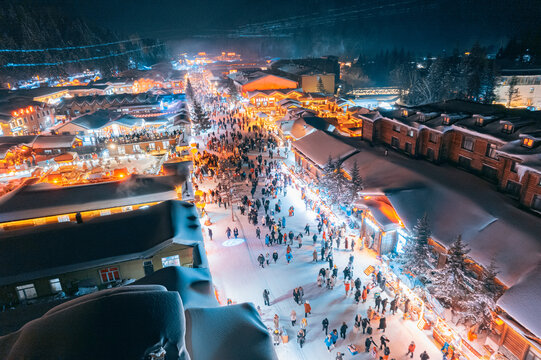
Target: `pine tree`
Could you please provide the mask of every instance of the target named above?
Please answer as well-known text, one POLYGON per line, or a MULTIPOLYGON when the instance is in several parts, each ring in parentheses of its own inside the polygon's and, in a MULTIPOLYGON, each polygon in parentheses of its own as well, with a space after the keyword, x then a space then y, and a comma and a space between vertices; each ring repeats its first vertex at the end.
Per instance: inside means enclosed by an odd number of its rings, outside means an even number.
POLYGON ((428 273, 431 268, 430 264, 432 263, 431 248, 428 241, 429 241, 431 235, 431 231, 427 214, 424 214, 423 217, 419 218, 413 230, 414 232, 414 237, 407 242, 403 253, 398 257, 398 262, 402 264, 404 269, 411 272, 420 278, 422 282, 426 282, 428 273))
POLYGON ((462 237, 458 236, 454 243, 450 246, 447 262, 441 270, 435 271, 429 291, 446 307, 451 309, 455 317, 457 325, 459 323, 487 327, 493 317, 491 311, 494 307, 494 299, 483 290, 483 282, 478 280, 471 271, 467 269, 468 259, 467 255, 470 251, 462 241, 462 237))
POLYGON ((211 128, 211 122, 206 111, 202 107, 198 101, 194 99, 192 102, 192 109, 191 114, 192 122, 197 133, 205 131, 211 128))
POLYGON ((321 77, 318 77, 317 90, 318 93, 326 93, 323 82, 321 77))
POLYGON ((363 180, 360 175, 357 161, 355 161, 351 172, 351 180, 352 190, 353 200, 357 199, 364 186, 363 181, 363 180))
POLYGON ((194 95, 193 89, 189 77, 187 80, 185 92, 186 95, 189 100, 192 100, 194 95))
POLYGON ((233 80, 229 79, 229 80, 227 83, 227 91, 229 95, 232 102, 235 103, 238 101, 239 95, 237 88, 235 85, 233 80))
POLYGON ((518 78, 514 75, 509 81, 509 89, 508 89, 506 94, 508 99, 507 103, 507 107, 511 107, 513 103, 520 100, 520 98, 519 89, 516 87, 518 83, 518 78))

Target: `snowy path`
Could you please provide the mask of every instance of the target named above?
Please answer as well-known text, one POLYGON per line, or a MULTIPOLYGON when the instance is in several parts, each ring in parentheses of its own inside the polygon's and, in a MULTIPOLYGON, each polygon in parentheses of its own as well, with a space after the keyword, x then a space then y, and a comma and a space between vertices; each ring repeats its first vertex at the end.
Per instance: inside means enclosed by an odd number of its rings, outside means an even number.
MULTIPOLYGON (((289 343, 275 347, 279 359, 335 359, 337 351, 345 354, 344 359, 372 360, 371 354, 362 352, 354 356, 347 350, 347 344, 356 344, 363 352, 366 335, 353 333, 353 323, 356 312, 365 317, 369 305, 374 305, 373 290, 364 304, 355 305, 352 292, 346 299, 343 282, 343 270, 351 253, 342 249, 334 251, 334 263, 339 267, 338 280, 334 290, 319 288, 315 282, 320 267, 328 268, 328 262, 312 262, 314 248, 311 237, 304 236, 302 248, 298 249, 296 241, 292 247, 293 259, 289 265, 285 259, 286 245, 265 246, 264 237, 269 228, 261 226, 261 240, 256 238, 254 225, 248 223, 247 217, 235 209, 236 221, 232 223, 230 209, 219 208, 217 204, 209 204, 205 207, 212 221, 213 241, 209 239, 205 228, 205 243, 210 269, 223 305, 229 297, 234 303, 251 302, 261 307, 265 324, 272 327, 274 313, 280 316, 280 324, 289 334, 289 343), (294 302, 292 292, 298 285, 303 287, 306 299, 311 303, 312 314, 307 317, 308 322, 305 345, 301 350, 296 340, 296 334, 300 328, 300 322, 304 316, 304 307, 294 302), (330 354, 325 347, 321 323, 326 316, 329 321, 329 330, 339 329, 344 320, 348 326, 347 338, 337 340, 336 347, 330 354), (278 262, 262 269, 257 262, 257 255, 275 251, 279 254, 278 262), (239 239, 227 239, 225 229, 239 228, 239 239), (270 290, 271 307, 264 306, 262 294, 265 288, 270 290), (297 326, 291 326, 290 313, 293 308, 297 314, 297 326)), ((416 322, 402 320, 400 311, 394 316, 387 315, 387 329, 385 334, 390 340, 391 359, 406 359, 407 348, 412 339, 416 344, 414 358, 418 359, 422 351, 426 350, 432 360, 439 359, 442 355, 430 336, 423 334, 416 326, 416 322)), ((288 186, 287 196, 278 195, 282 202, 282 212, 278 215, 286 217, 286 229, 295 233, 304 232, 304 226, 309 222, 311 231, 317 230, 315 213, 305 210, 299 191, 288 186), (295 207, 295 216, 287 217, 287 210, 291 204, 295 207)), ((356 245, 353 278, 360 277, 364 286, 369 281, 363 272, 368 266, 378 264, 374 253, 367 250, 361 251, 356 245)), ((381 334, 376 321, 372 321, 374 341, 379 345, 381 334)), ((199 186, 204 190, 215 187, 216 183, 204 183, 199 186)), ((321 240, 319 235, 316 247, 319 259, 321 240)), ((259 186, 255 197, 262 197, 259 186)), ((270 205, 271 210, 278 199, 273 199, 270 205)), ((259 217, 265 212, 261 207, 259 217)))

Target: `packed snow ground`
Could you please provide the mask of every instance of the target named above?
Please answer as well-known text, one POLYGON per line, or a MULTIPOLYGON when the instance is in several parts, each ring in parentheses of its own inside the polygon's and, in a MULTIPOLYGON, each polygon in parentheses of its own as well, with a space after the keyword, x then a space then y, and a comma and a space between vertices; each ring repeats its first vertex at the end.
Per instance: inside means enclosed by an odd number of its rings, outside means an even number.
MULTIPOLYGON (((379 288, 372 289, 365 304, 355 304, 352 291, 346 298, 343 281, 343 270, 351 253, 342 248, 334 251, 334 262, 338 267, 338 280, 333 291, 316 285, 319 268, 328 268, 328 262, 312 262, 314 246, 311 237, 304 236, 302 248, 298 248, 297 242, 292 246, 293 260, 288 265, 285 258, 286 245, 265 246, 264 238, 269 228, 260 225, 261 239, 257 239, 255 232, 256 226, 249 224, 247 216, 242 216, 235 205, 235 223, 231 219, 231 209, 208 203, 206 207, 212 222, 213 238, 211 242, 205 227, 205 244, 210 268, 222 305, 230 298, 234 303, 251 302, 261 307, 263 320, 269 328, 273 328, 273 315, 278 314, 280 318, 280 326, 284 328, 289 336, 289 342, 275 347, 279 359, 335 359, 337 352, 345 353, 344 359, 371 359, 372 355, 364 352, 364 343, 367 335, 353 333, 354 316, 358 313, 365 317, 368 306, 374 307, 374 294, 379 288), (304 306, 294 303, 292 290, 301 285, 304 290, 304 299, 310 301, 312 313, 308 318, 305 347, 301 348, 295 339, 304 313, 304 306), (321 323, 325 316, 329 321, 329 330, 337 329, 339 333, 343 321, 348 325, 346 340, 339 338, 334 349, 330 354, 324 343, 325 336, 321 323), (279 255, 278 261, 262 268, 258 264, 257 258, 259 254, 271 254, 276 250, 279 255), (239 228, 239 240, 227 239, 226 230, 227 226, 239 228), (270 291, 271 307, 264 306, 262 293, 265 288, 270 291), (357 355, 351 355, 346 346, 350 344, 356 344, 362 351, 357 355), (290 314, 293 309, 297 312, 297 326, 291 326, 290 314)), ((387 327, 385 334, 390 340, 390 359, 405 359, 409 343, 415 340, 416 347, 414 358, 419 360, 419 356, 425 349, 432 360, 443 357, 438 346, 433 342, 431 331, 421 332, 413 321, 402 319, 402 310, 393 316, 387 313, 387 327)), ((286 231, 292 230, 296 235, 300 232, 304 233, 304 226, 309 222, 311 234, 317 230, 316 214, 310 210, 306 211, 299 191, 288 186, 287 196, 280 195, 275 199, 271 199, 270 210, 280 198, 282 202, 280 217, 286 216, 286 231), (287 210, 292 204, 295 208, 295 215, 289 218, 287 210)), ((368 250, 360 250, 357 243, 354 253, 353 279, 360 278, 364 286, 370 281, 363 271, 370 265, 377 265, 376 254, 368 250)), ((382 332, 377 329, 380 321, 372 321, 373 339, 379 347, 382 332)), ((214 188, 217 184, 206 180, 199 187, 205 190, 214 188)), ((315 246, 320 259, 321 235, 315 246)), ((261 192, 259 186, 255 196, 261 199, 261 192)), ((263 206, 258 214, 265 214, 263 206)), ((254 152, 250 157, 256 157, 254 152)), ((384 298, 389 296, 382 293, 384 298)))

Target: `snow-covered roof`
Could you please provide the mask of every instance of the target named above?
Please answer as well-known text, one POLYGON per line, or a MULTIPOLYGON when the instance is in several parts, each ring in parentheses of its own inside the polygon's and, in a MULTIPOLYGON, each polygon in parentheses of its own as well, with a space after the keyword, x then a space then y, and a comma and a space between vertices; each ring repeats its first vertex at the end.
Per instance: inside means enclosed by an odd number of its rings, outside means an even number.
MULTIPOLYGON (((12 284, 66 273, 150 256, 160 249, 173 243, 189 246, 200 244, 203 240, 197 212, 193 204, 174 200, 168 200, 148 208, 96 218, 80 223, 62 223, 11 231, 0 236, 0 255, 2 266, 0 270, 0 285, 12 284)), ((194 253, 194 262, 205 264, 206 259, 195 259, 194 253)))
POLYGON ((178 294, 158 285, 121 287, 101 291, 74 299, 52 309, 41 317, 28 323, 16 332, 0 338, 0 352, 5 359, 139 359, 148 358, 149 352, 164 347, 167 359, 189 359, 184 343, 185 318, 181 299, 178 294))
POLYGON ((346 144, 321 130, 318 130, 293 143, 292 146, 317 165, 323 167, 327 162, 330 156, 334 162, 339 159, 343 159, 356 152, 357 150, 353 147, 347 144, 346 144))
POLYGON ((541 299, 541 263, 526 275, 516 284, 507 290, 497 301, 497 305, 519 323, 534 334, 537 338, 541 338, 541 313, 539 310, 539 299, 541 299))
POLYGON ((43 183, 23 186, 5 195, 0 198, 0 222, 14 221, 63 214, 122 206, 134 205, 149 202, 160 201, 177 198, 174 183, 180 184, 185 182, 185 178, 178 176, 167 176, 161 177, 132 175, 127 180, 72 186, 56 186, 51 184, 43 183))
POLYGON ((507 197, 495 191, 484 181, 470 174, 458 171, 451 167, 439 166, 426 162, 415 161, 399 154, 390 153, 386 157, 381 150, 375 149, 363 144, 360 152, 346 160, 342 167, 349 172, 356 160, 365 186, 364 191, 385 194, 407 228, 411 231, 418 220, 424 213, 428 213, 434 239, 448 247, 460 233, 472 249, 470 254, 479 264, 487 266, 494 256, 500 271, 500 278, 507 286, 513 286, 527 273, 538 264, 541 253, 541 223, 536 216, 518 209, 507 197))

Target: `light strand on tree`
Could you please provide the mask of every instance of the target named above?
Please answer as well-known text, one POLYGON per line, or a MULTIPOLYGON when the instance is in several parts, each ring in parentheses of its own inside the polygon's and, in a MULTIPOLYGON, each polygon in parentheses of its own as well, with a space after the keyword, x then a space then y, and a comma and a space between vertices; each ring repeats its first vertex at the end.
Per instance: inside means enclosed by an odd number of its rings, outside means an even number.
POLYGON ((113 57, 125 55, 131 53, 138 52, 146 48, 152 48, 164 46, 166 44, 159 44, 155 45, 145 46, 138 49, 125 51, 124 52, 109 54, 110 55, 97 56, 88 58, 67 60, 55 62, 43 63, 24 63, 20 64, 16 63, 9 63, 2 66, 3 68, 12 67, 26 67, 49 66, 56 66, 73 63, 77 63, 86 61, 97 60, 113 57))

